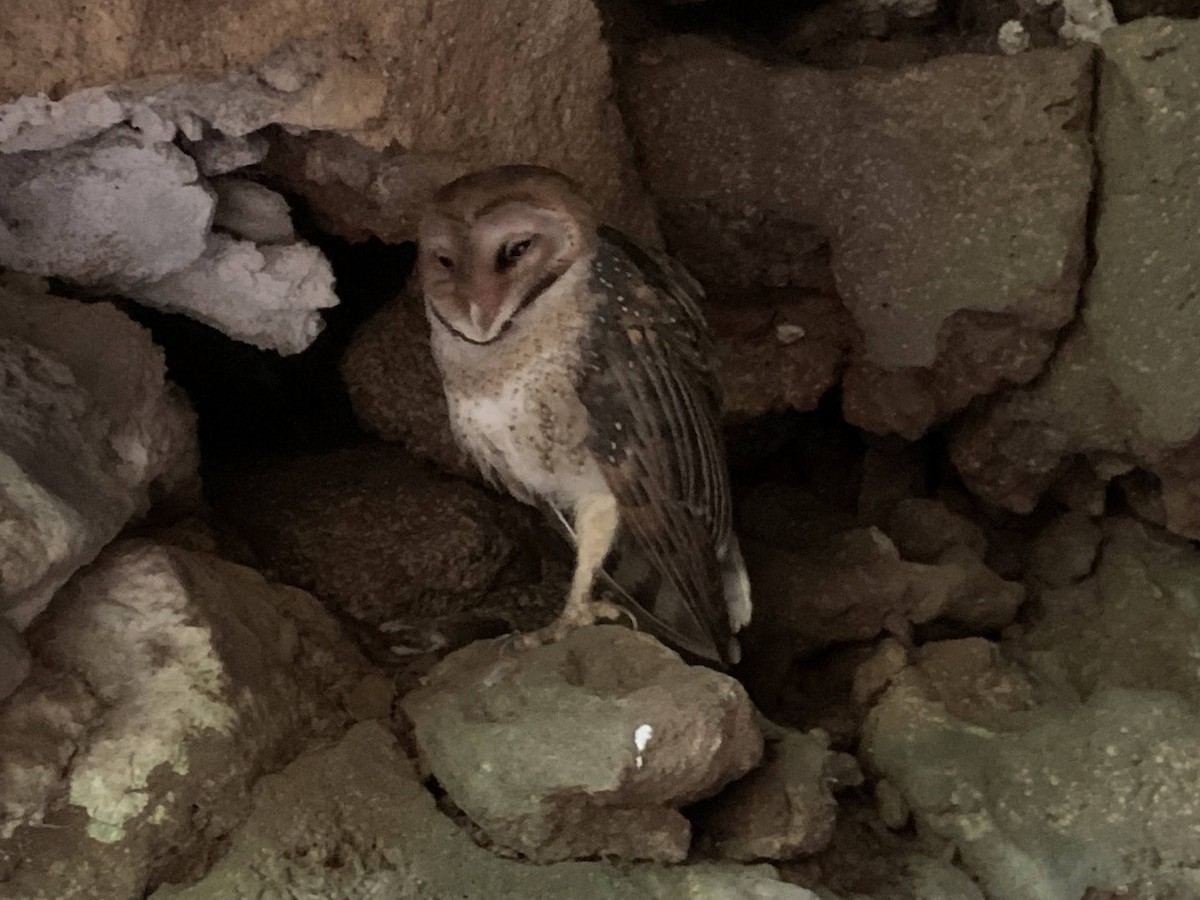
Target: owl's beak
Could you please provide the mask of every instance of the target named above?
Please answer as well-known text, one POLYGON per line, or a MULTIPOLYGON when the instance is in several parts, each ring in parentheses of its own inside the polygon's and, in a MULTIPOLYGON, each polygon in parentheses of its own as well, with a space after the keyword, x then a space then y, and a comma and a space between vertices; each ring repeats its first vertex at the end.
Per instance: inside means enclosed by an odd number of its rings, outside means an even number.
POLYGON ((481 334, 487 334, 497 317, 501 303, 501 298, 485 295, 472 301, 470 308, 470 315, 473 324, 481 334))

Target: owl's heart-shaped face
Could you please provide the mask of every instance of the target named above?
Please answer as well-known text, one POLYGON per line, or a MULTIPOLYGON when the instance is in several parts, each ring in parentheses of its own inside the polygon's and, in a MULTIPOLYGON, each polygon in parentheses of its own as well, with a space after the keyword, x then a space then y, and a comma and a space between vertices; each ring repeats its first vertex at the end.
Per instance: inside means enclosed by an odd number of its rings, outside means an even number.
POLYGON ((445 326, 464 339, 477 344, 491 343, 503 334, 515 315, 533 303, 579 256, 578 226, 560 211, 543 208, 525 200, 500 198, 465 220, 433 209, 421 223, 419 264, 426 301, 445 326))

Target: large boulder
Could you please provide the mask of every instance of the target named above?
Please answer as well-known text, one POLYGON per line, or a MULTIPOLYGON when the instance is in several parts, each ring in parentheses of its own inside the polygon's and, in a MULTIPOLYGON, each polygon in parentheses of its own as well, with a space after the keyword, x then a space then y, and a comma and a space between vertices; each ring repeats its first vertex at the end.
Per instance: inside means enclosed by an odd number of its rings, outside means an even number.
POLYGON ((830 71, 795 65, 766 65, 712 42, 689 36, 642 47, 625 70, 626 107, 649 187, 659 202, 667 244, 717 298, 741 304, 743 296, 788 291, 798 303, 826 303, 804 298, 837 294, 859 332, 843 381, 845 415, 868 430, 912 437, 1007 383, 1026 383, 1040 372, 1053 349, 1056 332, 1073 318, 1085 259, 1085 228, 1093 166, 1087 132, 1091 103, 1091 61, 1089 51, 1035 51, 1011 58, 979 55, 950 56, 896 70, 830 71))
MULTIPOLYGON (((1198 615, 1194 601, 1200 580, 1200 555, 1191 544, 1127 519, 1101 522, 1102 537, 1093 574, 1085 574, 1072 562, 1048 579, 1044 561, 1036 569, 1042 589, 1032 621, 1008 633, 999 645, 977 639, 926 644, 912 665, 895 675, 864 727, 864 758, 879 781, 879 796, 904 813, 892 822, 899 827, 910 812, 921 832, 939 837, 955 847, 963 865, 997 900, 1076 900, 1083 896, 1191 897, 1200 885, 1200 809, 1194 801, 1200 767, 1193 749, 1200 736, 1200 682, 1194 662, 1198 615)), ((1086 533, 1077 521, 1048 529, 1038 543, 1042 557, 1069 532, 1086 533)))
POLYGON ((748 697, 737 681, 707 668, 691 667, 652 638, 614 624, 578 629, 562 641, 513 655, 494 644, 478 643, 450 655, 429 675, 429 683, 403 698, 423 763, 451 798, 494 844, 539 862, 600 856, 678 862, 687 856, 692 829, 678 807, 709 797, 757 764, 764 748, 748 697))
POLYGON ((28 635, 34 659, 32 675, 0 707, 0 895, 31 898, 140 897, 167 877, 202 871, 211 846, 244 817, 249 788, 262 772, 278 769, 312 740, 336 738, 352 719, 350 707, 367 716, 387 716, 390 706, 384 687, 314 598, 298 590, 271 584, 256 573, 209 555, 144 541, 113 544, 93 566, 76 576, 28 635), (363 703, 373 691, 379 702, 363 703))
POLYGON ((1015 716, 998 728, 988 728, 953 715, 918 686, 905 682, 891 688, 868 722, 864 747, 872 766, 898 790, 920 825, 952 843, 965 866, 995 900, 1077 900, 1092 891, 1131 892, 1126 896, 1193 897, 1200 877, 1200 852, 1194 836, 1200 825, 1193 796, 1200 768, 1192 748, 1200 737, 1200 719, 1181 698, 1169 694, 1120 691, 1099 693, 1081 706, 1066 709, 1047 707, 1015 716))
POLYGON ((1200 438, 1200 389, 1193 375, 1200 363, 1193 261, 1200 250, 1200 200, 1193 188, 1200 173, 1200 125, 1192 114, 1200 94, 1200 67, 1196 62, 1200 23, 1146 19, 1104 32, 1095 139, 1103 176, 1099 182, 1095 231, 1096 264, 1088 284, 1082 313, 1043 378, 1031 387, 1011 392, 962 424, 950 446, 955 464, 973 490, 990 501, 1017 512, 1029 512, 1044 492, 1082 463, 1101 484, 1140 466, 1160 480, 1162 512, 1168 528, 1191 537, 1200 537, 1200 438))
MULTIPOLYGON (((439 472, 395 445, 365 444, 358 447, 280 462, 262 463, 210 479, 209 491, 221 531, 250 549, 256 564, 281 580, 309 590, 344 616, 388 632, 398 645, 436 649, 457 642, 455 636, 498 624, 500 631, 532 628, 554 612, 530 601, 519 606, 492 596, 507 586, 537 582, 541 575, 538 543, 540 522, 538 513, 463 480, 439 472)), ((554 606, 561 607, 564 586, 551 597, 554 606)))
POLYGON ((0 616, 20 631, 49 603, 54 592, 79 568, 90 561, 133 518, 143 515, 157 499, 195 496, 197 455, 194 419, 184 398, 167 380, 163 356, 146 331, 108 303, 87 304, 39 292, 38 285, 10 282, 0 288, 0 419, 5 425, 0 432, 0 616))
POLYGON ((815 893, 780 881, 770 866, 676 865, 644 864, 619 867, 600 861, 570 861, 536 866, 502 857, 473 843, 469 833, 439 811, 431 794, 422 785, 416 768, 382 724, 367 722, 354 726, 338 743, 305 754, 281 772, 264 777, 254 790, 254 807, 247 821, 233 833, 227 853, 195 884, 164 886, 151 896, 156 900, 201 900, 250 897, 282 891, 289 896, 317 896, 331 900, 351 900, 369 895, 410 900, 457 897, 466 900, 532 900, 536 898, 604 898, 608 900, 676 900, 681 897, 701 897, 713 900, 818 900, 815 893))

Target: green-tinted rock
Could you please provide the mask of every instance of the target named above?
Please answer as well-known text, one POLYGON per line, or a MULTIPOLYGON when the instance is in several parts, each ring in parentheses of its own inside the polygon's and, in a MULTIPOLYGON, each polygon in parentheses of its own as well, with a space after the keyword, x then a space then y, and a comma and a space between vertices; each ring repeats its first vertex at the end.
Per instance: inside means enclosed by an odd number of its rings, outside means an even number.
POLYGON ((672 900, 688 898, 711 900, 815 900, 811 891, 779 882, 770 867, 640 865, 622 869, 601 862, 566 862, 539 866, 502 858, 476 845, 467 833, 438 811, 432 796, 422 787, 412 763, 400 752, 389 732, 376 722, 354 727, 337 745, 301 757, 281 773, 262 779, 255 790, 255 809, 233 837, 229 851, 200 882, 188 887, 165 887, 154 894, 155 900, 242 900, 291 897, 351 898, 384 897, 394 900, 472 900, 672 900))
POLYGON ((1200 510, 1184 497, 1195 476, 1179 462, 1174 451, 1195 441, 1200 429, 1200 260, 1200 30, 1200 23, 1146 18, 1104 33, 1095 136, 1100 166, 1095 239, 1096 262, 1081 319, 1052 362, 1047 376, 1029 389, 1017 390, 958 432, 953 451, 957 465, 977 493, 1012 510, 1027 511, 1080 453, 1104 481, 1137 465, 1149 468, 1163 479, 1169 527, 1192 536, 1200 535, 1200 510))

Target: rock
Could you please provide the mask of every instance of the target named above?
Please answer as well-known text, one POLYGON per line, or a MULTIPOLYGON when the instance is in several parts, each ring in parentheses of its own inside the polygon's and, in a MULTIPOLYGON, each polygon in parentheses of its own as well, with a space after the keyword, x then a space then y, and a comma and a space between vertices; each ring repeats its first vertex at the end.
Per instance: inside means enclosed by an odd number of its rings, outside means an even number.
POLYGON ((1007 382, 1025 383, 1039 373, 1052 351, 1056 332, 1073 317, 1084 261, 1084 238, 1092 165, 1086 130, 1090 110, 1091 68, 1089 52, 1032 52, 1015 57, 953 56, 893 72, 865 69, 842 72, 760 63, 694 36, 645 47, 626 72, 627 109, 650 189, 659 202, 667 242, 720 302, 780 287, 812 290, 831 281, 861 334, 843 382, 845 416, 870 431, 913 437, 1007 382))
POLYGON ((475 845, 466 832, 439 812, 431 795, 421 786, 416 770, 383 726, 369 722, 354 726, 337 744, 305 754, 281 772, 264 777, 255 788, 252 814, 234 833, 228 851, 200 881, 190 886, 163 886, 153 900, 254 897, 273 890, 343 900, 361 896, 364 889, 389 898, 460 897, 466 900, 525 900, 543 897, 594 897, 615 900, 668 900, 688 896, 727 900, 751 896, 769 900, 817 900, 809 890, 780 882, 770 866, 685 865, 638 864, 620 868, 601 862, 563 862, 537 866, 503 858, 475 845))
POLYGON ((212 225, 236 236, 258 244, 292 243, 296 236, 292 225, 290 210, 284 197, 255 182, 240 177, 221 177, 213 180, 212 185, 217 195, 217 204, 212 225))
POLYGON ((703 309, 715 336, 725 418, 733 423, 774 412, 816 409, 823 394, 836 383, 853 331, 851 320, 836 299, 817 295, 804 298, 792 298, 782 291, 778 301, 755 304, 710 303, 703 309))
POLYGON ((1189 115, 1200 92, 1200 76, 1190 50, 1200 38, 1200 24, 1146 19, 1104 32, 1095 142, 1104 176, 1099 186, 1095 240, 1097 264, 1088 282, 1082 313, 1044 376, 1030 387, 1010 392, 964 422, 951 439, 953 462, 972 490, 991 502, 1017 512, 1029 512, 1056 480, 1082 459, 1102 483, 1140 466, 1160 478, 1168 528, 1181 534, 1200 538, 1200 506, 1194 501, 1200 440, 1200 391, 1191 375, 1200 364, 1191 305, 1195 294, 1189 262, 1200 249, 1200 201, 1189 188, 1200 170, 1200 126, 1189 115))
POLYGON ((698 832, 697 846, 708 855, 738 861, 785 860, 822 850, 831 839, 837 815, 837 804, 832 791, 840 761, 849 761, 849 772, 858 772, 852 757, 829 752, 829 737, 816 729, 807 733, 785 731, 765 743, 763 764, 703 805, 691 815, 698 832))
POLYGON ((1103 538, 1093 575, 1061 588, 1043 588, 1032 620, 997 645, 977 640, 930 643, 918 650, 917 663, 897 676, 866 722, 863 746, 870 766, 893 785, 911 807, 918 827, 951 841, 989 897, 1065 900, 1112 890, 1139 897, 1190 896, 1196 888, 1200 857, 1194 837, 1200 826, 1190 786, 1199 775, 1192 747, 1200 731, 1200 681, 1194 663, 1198 613, 1193 602, 1200 574, 1200 554, 1193 545, 1126 518, 1101 522, 1103 538))
POLYGON ((127 290, 127 294, 136 300, 164 310, 184 313, 248 344, 286 354, 299 353, 310 345, 325 325, 318 310, 338 305, 338 298, 333 289, 334 276, 328 261, 317 248, 303 243, 258 245, 219 234, 210 234, 204 254, 189 267, 154 282, 127 290))
POLYGON ((1056 519, 1043 529, 1031 546, 1026 578, 1033 584, 1056 588, 1065 587, 1091 573, 1102 537, 1102 530, 1090 517, 1081 513, 1069 512, 1056 519))
POLYGON ((1022 23, 1017 19, 1009 19, 1000 26, 997 33, 997 45, 1003 54, 1012 55, 1026 51, 1031 48, 1031 36, 1022 23))
POLYGON ((183 149, 192 157, 201 173, 209 177, 220 176, 261 162, 267 157, 270 147, 268 139, 262 134, 257 132, 238 136, 227 135, 212 129, 197 141, 181 140, 183 149))
POLYGON ((530 609, 515 609, 489 601, 489 591, 514 581, 534 581, 540 569, 535 546, 537 514, 512 501, 506 501, 470 483, 439 473, 394 445, 368 445, 282 462, 261 464, 210 479, 210 494, 222 528, 250 547, 257 563, 284 581, 305 588, 350 618, 389 630, 426 633, 425 645, 445 647, 446 633, 469 621, 498 617, 509 622, 508 630, 531 627, 530 609))
POLYGON ((981 560, 987 552, 987 539, 979 526, 964 517, 953 512, 939 501, 925 498, 909 498, 900 501, 893 509, 884 529, 906 559, 929 564, 938 563, 958 548, 962 548, 981 560))
POLYGON ((414 240, 425 200, 439 187, 463 173, 460 165, 451 159, 440 160, 401 152, 377 151, 341 134, 306 132, 298 135, 280 131, 272 136, 271 151, 265 165, 274 183, 303 198, 308 210, 322 229, 354 242, 376 237, 391 244, 414 240))
POLYGON ((885 525, 901 502, 928 494, 933 455, 927 442, 914 444, 893 436, 868 438, 862 459, 857 504, 858 520, 865 524, 885 525))
MULTIPOLYGON (((330 45, 300 39, 278 44, 254 65, 225 58, 207 70, 196 66, 195 55, 185 61, 189 51, 177 42, 169 49, 174 56, 159 72, 143 77, 135 69, 127 70, 126 77, 110 80, 99 76, 69 94, 62 83, 49 89, 63 100, 52 101, 32 85, 0 86, 0 100, 17 99, 0 107, 0 137, 7 136, 14 150, 50 150, 93 137, 110 127, 126 121, 150 142, 168 143, 180 136, 190 146, 217 132, 236 141, 273 124, 300 129, 327 129, 355 131, 382 112, 387 86, 378 65, 371 59, 352 59, 330 45), (282 87, 268 83, 274 78, 282 87)), ((141 36, 153 40, 149 27, 141 36)), ((252 43, 262 35, 248 36, 252 43)))
POLYGON ((28 677, 31 665, 30 656, 20 635, 5 622, 0 619, 0 702, 10 695, 28 677))
POLYGON ((495 844, 539 862, 600 856, 679 862, 687 855, 692 829, 677 808, 710 796, 751 769, 762 755, 762 742, 747 695, 736 681, 706 668, 690 667, 651 637, 612 625, 579 629, 559 643, 508 656, 493 644, 478 643, 450 655, 431 674, 427 685, 406 696, 401 704, 413 722, 422 760, 451 798, 495 844))
POLYGON ((213 224, 265 243, 287 241, 293 237, 285 200, 260 186, 223 179, 215 192, 199 178, 194 162, 173 145, 121 125, 88 142, 37 152, 0 154, 0 263, 20 272, 64 278, 86 286, 120 291, 141 302, 190 315, 249 343, 291 354, 307 347, 324 325, 316 310, 337 304, 330 265, 318 249, 301 243, 260 247, 208 232, 213 224))
POLYGON ((429 347, 429 328, 418 287, 407 287, 402 295, 379 311, 359 329, 341 361, 341 372, 357 419, 366 430, 388 441, 399 442, 416 456, 433 461, 448 471, 470 477, 478 477, 476 470, 457 445, 450 429, 448 409, 439 373, 429 347))
POLYGON ((893 678, 906 667, 908 660, 908 649, 900 642, 893 638, 885 638, 879 642, 871 656, 859 665, 854 672, 851 695, 855 704, 861 707, 869 707, 886 688, 893 678))
POLYGON ((1002 580, 968 550, 960 547, 932 564, 905 561, 894 543, 876 527, 846 530, 797 551, 756 541, 742 541, 755 599, 755 617, 746 634, 747 653, 756 641, 785 641, 795 653, 804 648, 815 649, 837 642, 869 640, 904 623, 922 624, 943 617, 982 631, 1010 623, 1025 596, 1023 586, 1002 580))
POLYGON ((869 763, 899 790, 920 827, 954 843, 963 865, 989 896, 998 900, 1076 900, 1089 890, 1128 890, 1132 896, 1188 896, 1194 892, 1200 855, 1194 836, 1200 815, 1188 787, 1200 774, 1193 749, 1200 734, 1200 719, 1180 698, 1161 693, 1118 691, 1099 693, 1077 708, 1047 707, 1010 716, 1000 727, 989 729, 954 716, 914 685, 896 683, 869 717, 863 746, 869 763))
POLYGON ((214 209, 214 195, 198 180, 195 164, 184 153, 168 143, 148 141, 128 127, 118 127, 87 143, 39 152, 0 154, 0 263, 9 269, 45 276, 56 276, 87 285, 106 285, 123 288, 152 281, 189 266, 201 256, 214 209))
POLYGON ((1055 696, 1086 697, 1106 688, 1174 692, 1200 704, 1200 682, 1194 662, 1196 635, 1200 627, 1200 614, 1192 602, 1193 592, 1200 589, 1200 555, 1191 544, 1129 519, 1108 519, 1102 525, 1104 537, 1096 554, 1094 572, 1084 580, 1040 592, 1037 617, 1009 645, 1011 653, 1018 656, 1037 676, 1041 686, 1055 696))
POLYGON ((881 826, 878 809, 865 798, 850 797, 843 802, 831 844, 824 852, 783 864, 781 870, 788 881, 819 891, 826 900, 985 900, 983 895, 967 873, 955 865, 953 847, 927 833, 917 834, 914 829, 897 834, 881 826))
POLYGON ((93 138, 125 120, 127 112, 123 105, 101 88, 88 88, 71 94, 58 101, 52 101, 44 94, 20 97, 0 107, 0 152, 5 154, 58 149, 93 138))
POLYGON ((33 675, 0 707, 0 791, 6 799, 0 815, 0 894, 33 898, 140 897, 168 876, 200 871, 212 846, 241 819, 249 787, 261 773, 281 767, 311 740, 335 738, 350 720, 339 699, 353 691, 367 673, 365 662, 311 595, 265 582, 257 573, 210 556, 142 541, 114 543, 94 565, 75 577, 28 636, 35 660, 33 675))
MULTIPOLYGON (((971 722, 986 726, 1005 719, 1008 714, 1026 711, 1035 705, 1034 688, 1025 672, 1002 655, 999 645, 980 637, 929 642, 917 649, 912 671, 927 685, 930 695, 950 714, 971 722)), ((893 678, 892 683, 905 681, 902 674, 893 678)))
POLYGON ((429 170, 450 166, 453 175, 489 165, 519 160, 550 165, 578 178, 611 220, 648 239, 656 235, 653 212, 640 189, 628 142, 612 97, 609 57, 596 8, 584 0, 548 6, 539 0, 482 11, 453 5, 426 8, 377 0, 351 0, 334 10, 320 0, 256 0, 239 8, 236 15, 195 17, 184 0, 148 12, 132 0, 110 0, 79 15, 70 0, 50 0, 32 21, 0 6, 0 18, 14 22, 0 74, 0 101, 43 92, 61 96, 96 85, 125 85, 119 99, 150 104, 162 119, 187 125, 192 141, 203 137, 205 123, 230 136, 246 135, 274 122, 301 130, 345 131, 372 150, 396 147, 429 170))
POLYGON ((1116 26, 1117 22, 1115 14, 1109 0, 1062 0, 1064 20, 1059 30, 1060 38, 1069 43, 1078 42, 1101 43, 1104 32, 1116 26))
POLYGON ((127 522, 147 512, 153 502, 171 497, 195 497, 197 452, 193 418, 184 399, 166 380, 163 356, 145 331, 108 303, 88 304, 36 292, 38 287, 10 280, 0 290, 0 420, 6 424, 0 436, 0 616, 19 631, 25 628, 76 570, 92 560, 127 522))

